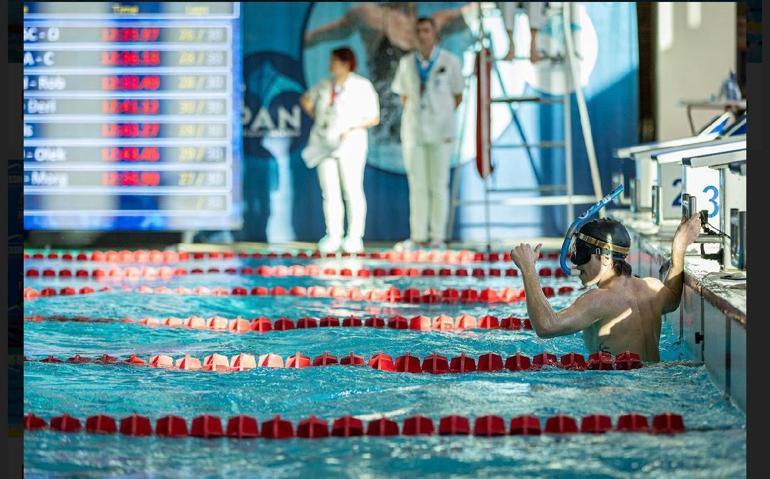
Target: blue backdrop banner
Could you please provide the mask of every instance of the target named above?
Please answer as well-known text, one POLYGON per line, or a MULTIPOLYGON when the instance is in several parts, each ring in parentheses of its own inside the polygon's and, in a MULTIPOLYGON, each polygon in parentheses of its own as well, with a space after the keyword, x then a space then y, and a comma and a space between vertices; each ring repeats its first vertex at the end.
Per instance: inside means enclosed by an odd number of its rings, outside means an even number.
MULTIPOLYGON (((398 97, 389 90, 399 59, 414 47, 413 29, 417 17, 428 16, 435 18, 443 46, 461 59, 468 87, 456 114, 459 136, 453 158, 453 178, 458 176, 458 198, 466 200, 483 200, 484 184, 475 171, 475 78, 473 74, 475 42, 481 26, 489 34, 494 56, 501 59, 510 48, 499 11, 486 8, 481 16, 476 4, 457 2, 399 2, 377 3, 332 2, 248 3, 242 4, 244 166, 243 170, 244 228, 235 234, 236 240, 277 242, 297 240, 317 241, 325 232, 317 172, 306 167, 300 156, 313 121, 299 108, 300 95, 327 75, 331 50, 348 45, 358 56, 358 72, 372 81, 380 97, 381 124, 370 130, 365 185, 368 208, 365 240, 399 240, 409 237, 408 187, 403 167, 399 134, 401 109, 398 97)), ((611 188, 612 148, 634 143, 638 137, 638 54, 635 4, 629 2, 580 3, 571 26, 580 58, 580 76, 587 102, 604 193, 611 188)), ((522 148, 493 148, 492 159, 496 169, 489 181, 497 188, 525 188, 565 182, 564 153, 558 149, 532 150, 530 155, 522 148)), ((526 105, 493 104, 491 137, 496 144, 560 140, 565 132, 560 104, 526 105)), ((543 61, 534 64, 525 59, 510 62, 496 61, 492 76, 492 96, 535 95, 563 95, 567 90, 562 63, 543 61)), ((493 238, 518 238, 562 234, 566 224, 565 207, 496 206, 491 209, 493 238)), ((574 97, 571 110, 575 185, 576 194, 594 193, 574 97)), ((455 218, 453 240, 485 239, 482 206, 460 207, 455 218)), ((537 38, 538 48, 555 56, 563 47, 563 26, 560 18, 552 18, 540 31, 537 38)), ((515 40, 517 57, 529 51, 529 31, 526 15, 516 16, 515 40)))

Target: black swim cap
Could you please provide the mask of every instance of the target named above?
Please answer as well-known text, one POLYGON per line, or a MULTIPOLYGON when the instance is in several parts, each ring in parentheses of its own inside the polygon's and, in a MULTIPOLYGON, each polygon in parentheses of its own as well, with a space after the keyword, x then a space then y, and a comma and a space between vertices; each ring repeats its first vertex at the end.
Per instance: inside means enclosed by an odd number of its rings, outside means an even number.
POLYGON ((630 247, 630 237, 625 227, 618 221, 606 218, 598 218, 588 222, 582 226, 576 236, 576 246, 593 251, 597 248, 617 259, 625 259, 629 253, 630 247))

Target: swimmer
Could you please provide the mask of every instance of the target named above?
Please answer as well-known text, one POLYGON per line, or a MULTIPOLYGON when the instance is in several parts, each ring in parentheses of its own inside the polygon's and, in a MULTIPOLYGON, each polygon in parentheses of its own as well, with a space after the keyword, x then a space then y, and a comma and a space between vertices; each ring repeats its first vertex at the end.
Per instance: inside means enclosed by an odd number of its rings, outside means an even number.
POLYGON ((687 247, 695 241, 701 228, 701 222, 697 213, 689 219, 682 221, 676 231, 672 244, 671 265, 664 281, 651 277, 641 278, 632 275, 631 267, 625 259, 629 253, 630 238, 623 224, 609 219, 595 219, 584 224, 576 234, 570 259, 580 272, 579 278, 585 287, 598 286, 586 292, 567 308, 555 313, 542 291, 535 263, 542 245, 538 244, 534 249, 528 244, 522 243, 511 251, 511 257, 522 273, 526 294, 527 310, 534 329, 539 337, 548 338, 566 335, 581 331, 587 348, 592 353, 602 351, 615 354, 629 350, 639 354, 642 361, 659 362, 659 344, 661 329, 661 315, 678 309, 682 293, 684 258, 687 247))

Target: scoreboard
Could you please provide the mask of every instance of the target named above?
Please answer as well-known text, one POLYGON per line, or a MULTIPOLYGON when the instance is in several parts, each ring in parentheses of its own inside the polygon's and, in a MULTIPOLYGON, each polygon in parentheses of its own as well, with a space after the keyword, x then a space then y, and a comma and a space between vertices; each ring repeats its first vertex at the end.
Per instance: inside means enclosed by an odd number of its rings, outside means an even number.
POLYGON ((236 229, 242 227, 241 196, 241 55, 238 2, 24 2, 24 103, 24 223, 26 229, 143 230, 236 229))

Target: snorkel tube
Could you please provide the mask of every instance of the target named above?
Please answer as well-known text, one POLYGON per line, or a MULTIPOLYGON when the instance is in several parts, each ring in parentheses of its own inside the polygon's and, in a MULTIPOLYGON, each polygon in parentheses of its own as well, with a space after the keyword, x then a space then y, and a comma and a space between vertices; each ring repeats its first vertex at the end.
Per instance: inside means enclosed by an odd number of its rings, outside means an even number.
POLYGON ((625 187, 621 184, 588 209, 573 222, 568 229, 561 249, 560 260, 560 266, 562 270, 567 276, 571 276, 571 270, 567 263, 567 258, 572 237, 589 219, 592 216, 622 193, 625 187))

